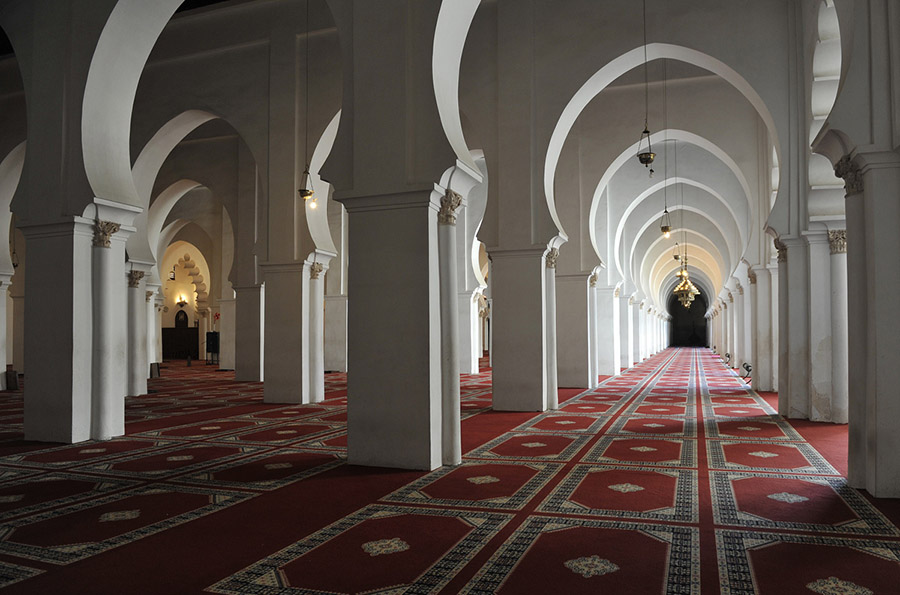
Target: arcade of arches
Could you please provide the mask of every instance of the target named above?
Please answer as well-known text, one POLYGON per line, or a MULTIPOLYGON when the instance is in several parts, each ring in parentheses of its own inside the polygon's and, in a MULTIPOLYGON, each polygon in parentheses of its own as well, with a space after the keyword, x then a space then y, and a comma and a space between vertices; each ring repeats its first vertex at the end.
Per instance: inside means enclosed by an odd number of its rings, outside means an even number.
POLYGON ((206 331, 219 332, 219 365, 241 381, 264 381, 264 403, 315 403, 324 399, 326 371, 349 372, 348 461, 357 465, 426 470, 461 463, 459 373, 477 373, 481 355, 490 353, 494 411, 544 411, 558 408, 558 387, 590 388, 672 345, 708 346, 738 368, 750 363, 754 390, 776 392, 782 417, 849 425, 849 483, 877 497, 900 497, 900 319, 896 311, 900 264, 900 6, 891 0, 647 1, 645 42, 640 4, 630 0, 313 0, 197 2, 181 7, 181 0, 0 0, 0 24, 9 41, 0 64, 0 228, 12 250, 0 255, 0 282, 10 298, 0 301, 0 354, 26 379, 24 429, 27 440, 73 443, 125 434, 124 397, 145 394, 151 363, 163 361, 165 332, 183 310, 204 357, 206 331), (689 273, 700 294, 688 310, 672 298, 680 263, 672 254, 689 249, 689 273), (655 159, 652 172, 635 158, 646 114, 655 159), (659 233, 664 210, 671 214, 671 239, 659 233), (310 183, 314 198, 302 199, 297 190, 310 183))

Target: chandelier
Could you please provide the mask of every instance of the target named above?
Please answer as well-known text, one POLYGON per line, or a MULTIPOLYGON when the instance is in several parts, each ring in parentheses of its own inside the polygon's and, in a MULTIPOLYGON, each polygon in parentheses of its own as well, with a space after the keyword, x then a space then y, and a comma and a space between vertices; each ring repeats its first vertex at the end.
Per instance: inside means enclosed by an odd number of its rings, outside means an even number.
POLYGON ((310 208, 315 209, 317 206, 309 170, 310 166, 309 141, 309 35, 309 2, 306 3, 305 51, 306 68, 305 69, 305 90, 306 94, 305 107, 305 120, 304 124, 305 132, 305 151, 306 165, 300 181, 300 189, 298 189, 298 193, 305 203, 309 204, 310 208))
POLYGON ((686 253, 682 259, 682 266, 676 274, 681 280, 676 286, 673 291, 679 301, 685 309, 690 309, 696 295, 701 293, 691 281, 687 267, 687 257, 686 253))
MULTIPOLYGON (((650 133, 648 125, 649 101, 649 88, 648 67, 647 46, 646 23, 646 0, 643 1, 643 27, 644 49, 645 101, 645 117, 644 128, 639 139, 637 157, 640 163, 646 167, 650 167, 654 160, 656 155, 652 150, 650 139, 650 133)), ((654 171, 652 168, 648 171, 652 178, 654 171)))

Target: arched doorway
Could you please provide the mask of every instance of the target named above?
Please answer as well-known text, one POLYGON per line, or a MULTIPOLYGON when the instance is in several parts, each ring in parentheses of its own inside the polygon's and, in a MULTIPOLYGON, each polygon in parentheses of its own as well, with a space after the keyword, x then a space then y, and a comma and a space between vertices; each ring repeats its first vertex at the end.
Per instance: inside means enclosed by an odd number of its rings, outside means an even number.
POLYGON ((673 293, 668 300, 667 309, 672 318, 670 325, 670 345, 678 347, 707 347, 707 320, 705 316, 708 306, 706 299, 702 293, 695 297, 689 308, 683 307, 673 293))

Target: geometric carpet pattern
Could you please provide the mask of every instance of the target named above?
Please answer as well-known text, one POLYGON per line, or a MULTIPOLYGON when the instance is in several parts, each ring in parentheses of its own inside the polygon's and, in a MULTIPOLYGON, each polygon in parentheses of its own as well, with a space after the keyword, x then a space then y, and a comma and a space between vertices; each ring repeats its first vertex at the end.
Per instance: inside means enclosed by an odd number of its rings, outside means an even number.
POLYGON ((306 405, 262 404, 262 383, 234 382, 232 374, 171 361, 150 384, 151 394, 126 400, 126 436, 110 441, 57 446, 22 440, 22 393, 0 392, 0 586, 12 593, 495 593, 900 593, 900 532, 883 505, 848 486, 834 457, 827 457, 793 424, 784 419, 707 349, 668 349, 590 390, 560 389, 560 409, 543 413, 506 413, 491 410, 491 371, 461 376, 463 464, 426 473, 346 465, 347 376, 327 374, 325 402, 306 405))

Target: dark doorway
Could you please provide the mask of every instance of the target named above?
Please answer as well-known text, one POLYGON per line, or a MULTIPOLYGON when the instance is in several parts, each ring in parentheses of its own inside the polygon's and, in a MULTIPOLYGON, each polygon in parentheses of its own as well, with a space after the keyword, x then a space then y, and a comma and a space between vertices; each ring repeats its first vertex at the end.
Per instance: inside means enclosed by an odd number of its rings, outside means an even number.
POLYGON ((180 310, 176 313, 174 322, 176 328, 188 328, 188 315, 184 310, 180 310))
POLYGON ((708 347, 707 340, 707 320, 705 316, 707 308, 707 302, 703 294, 697 295, 689 308, 683 307, 674 294, 670 296, 667 306, 668 312, 673 318, 670 325, 670 345, 688 347, 708 347))

